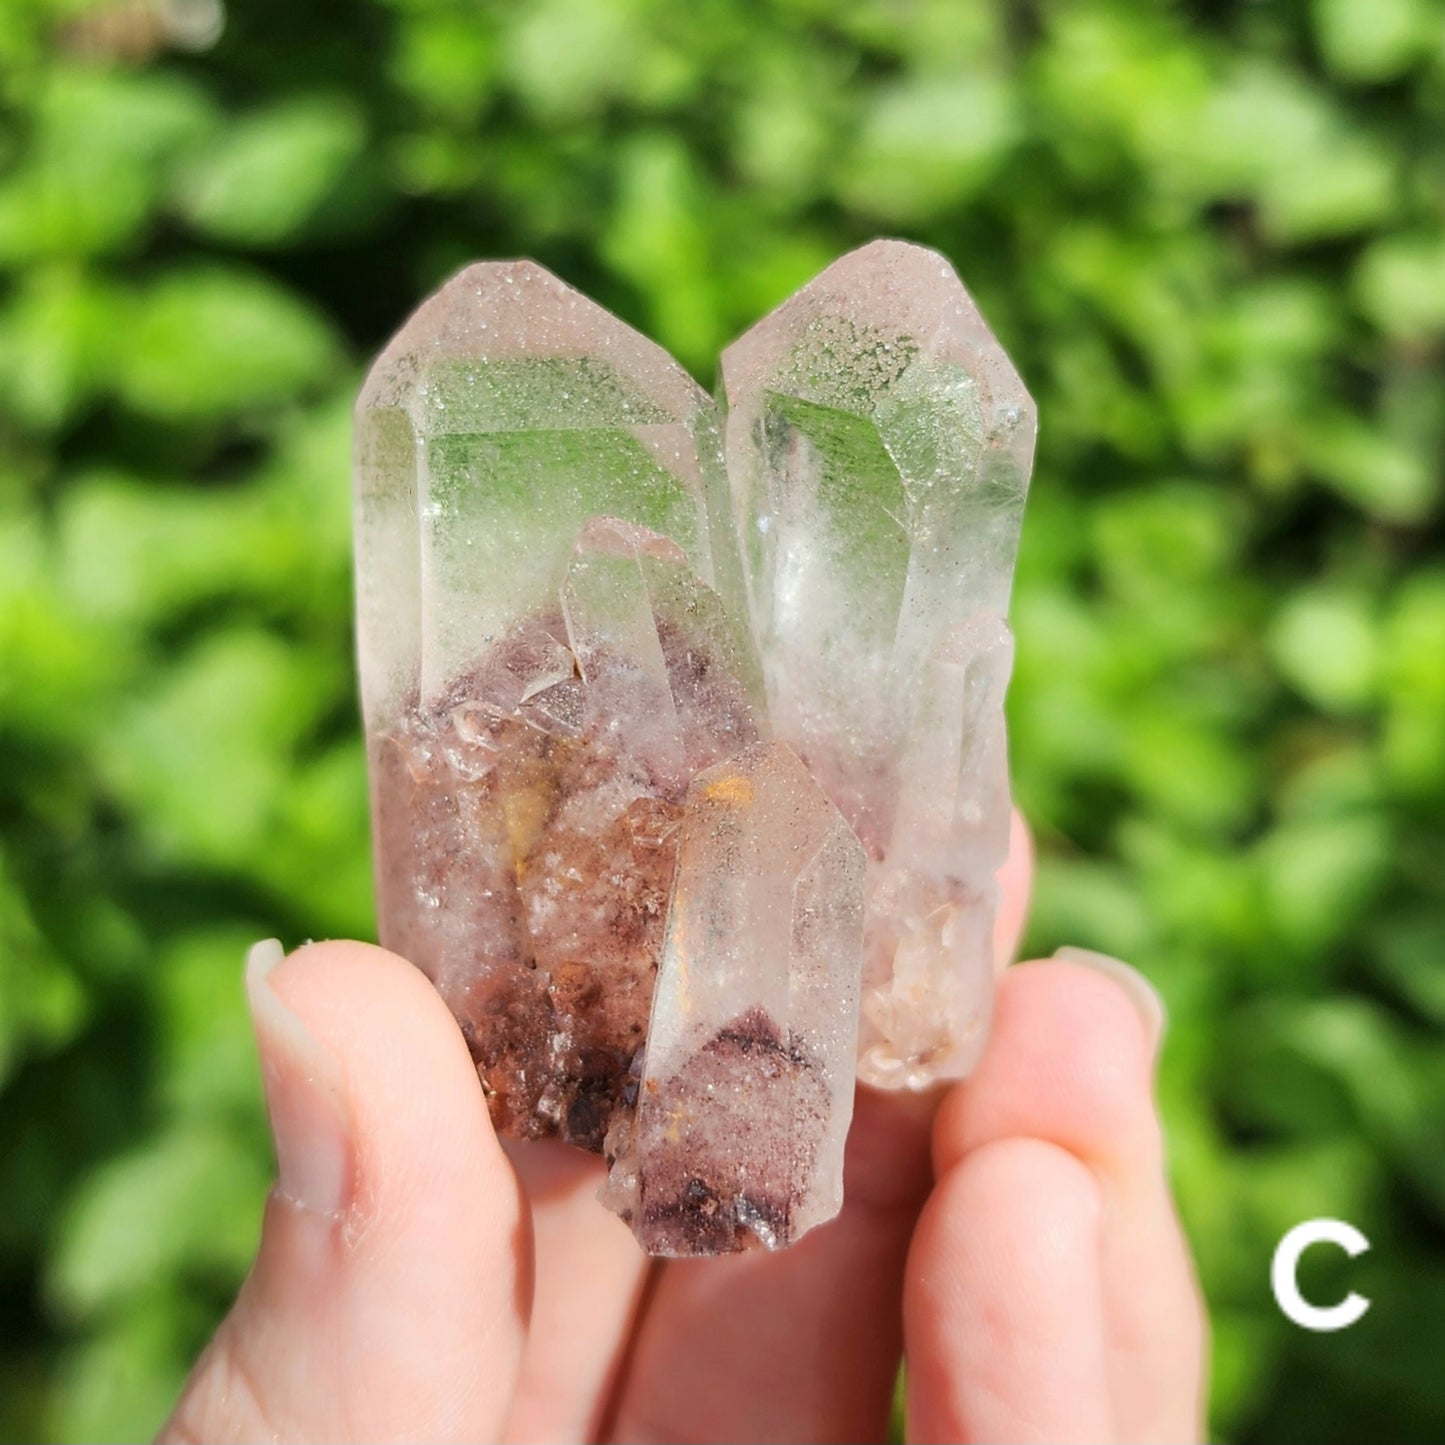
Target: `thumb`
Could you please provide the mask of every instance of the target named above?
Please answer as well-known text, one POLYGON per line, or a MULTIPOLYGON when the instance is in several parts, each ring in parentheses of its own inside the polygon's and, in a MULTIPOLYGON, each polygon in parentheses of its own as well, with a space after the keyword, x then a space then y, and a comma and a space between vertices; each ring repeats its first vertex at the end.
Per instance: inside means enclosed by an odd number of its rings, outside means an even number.
POLYGON ((390 953, 354 942, 311 945, 286 958, 274 940, 252 948, 246 974, 278 1164, 278 1180, 266 1207, 259 1256, 237 1299, 194 1371, 161 1441, 490 1439, 500 1434, 515 1383, 530 1304, 530 1224, 515 1177, 498 1144, 463 1039, 439 997, 416 968, 390 953))

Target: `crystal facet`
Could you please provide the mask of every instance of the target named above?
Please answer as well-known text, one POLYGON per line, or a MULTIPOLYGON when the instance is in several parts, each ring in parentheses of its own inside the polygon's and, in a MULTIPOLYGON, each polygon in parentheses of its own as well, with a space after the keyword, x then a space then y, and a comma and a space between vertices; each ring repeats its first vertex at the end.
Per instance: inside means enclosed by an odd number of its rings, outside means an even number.
POLYGON ((881 240, 840 259, 723 353, 727 465, 774 730, 795 747, 861 837, 871 856, 860 1075, 876 1085, 917 1087, 966 1074, 984 1040, 993 989, 988 948, 995 872, 1007 850, 1008 790, 1000 708, 1008 670, 1006 611, 1035 434, 1034 409, 1019 379, 946 260, 920 247, 881 240), (976 705, 966 727, 957 709, 976 705), (958 822, 941 829, 939 810, 958 822))
POLYGON ((370 758, 382 941, 427 971, 461 1022, 498 1129, 519 1138, 558 1137, 609 1156, 605 1197, 654 1254, 696 1254, 785 1245, 838 1211, 854 1079, 910 1088, 967 1072, 986 1029, 994 874, 1007 843, 1008 795, 1002 707, 1012 650, 1004 615, 1034 428, 1029 400, 946 262, 923 249, 883 241, 844 258, 736 343, 722 360, 726 416, 664 352, 530 262, 472 265, 422 305, 373 366, 358 404, 356 442, 357 629, 370 758))

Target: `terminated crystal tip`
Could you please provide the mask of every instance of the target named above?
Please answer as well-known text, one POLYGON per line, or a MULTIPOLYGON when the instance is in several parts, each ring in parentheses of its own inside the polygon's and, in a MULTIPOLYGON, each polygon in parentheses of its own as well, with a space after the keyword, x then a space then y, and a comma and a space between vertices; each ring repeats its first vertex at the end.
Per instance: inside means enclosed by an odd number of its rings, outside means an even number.
POLYGON ((651 1253, 690 1254, 782 1247, 838 1210, 854 1078, 913 1088, 967 1071, 988 1023, 987 935, 1009 812, 1001 705, 1012 646, 1003 619, 1034 432, 1029 399, 946 261, 917 247, 882 241, 842 259, 737 342, 723 357, 724 414, 663 351, 529 261, 469 266, 420 307, 370 370, 356 410, 356 531, 359 653, 369 749, 382 940, 428 972, 459 1019, 498 1129, 517 1138, 557 1137, 609 1156, 608 1198, 651 1253))
POLYGON ((705 584, 737 585, 732 540, 712 402, 664 351, 532 262, 469 265, 420 306, 374 364, 358 399, 356 434, 358 596, 363 695, 369 718, 415 690, 433 694, 521 612, 542 607, 575 536, 593 515, 615 515, 663 533, 680 546, 705 584))
POLYGON ((946 259, 922 247, 883 239, 842 257, 722 354, 727 463, 768 699, 777 735, 793 745, 860 835, 871 856, 860 1075, 876 1085, 918 1087, 967 1073, 984 1041, 993 988, 987 944, 994 905, 994 872, 1004 858, 1009 808, 1000 706, 1010 646, 1003 628, 1034 444, 1035 410, 1016 373, 946 259), (988 692, 963 743, 957 739, 960 710, 973 704, 950 689, 958 666, 988 692), (976 820, 980 846, 961 853, 938 810, 976 820), (930 771, 949 742, 966 749, 967 766, 930 771), (974 644, 985 649, 972 673, 958 651, 974 644))

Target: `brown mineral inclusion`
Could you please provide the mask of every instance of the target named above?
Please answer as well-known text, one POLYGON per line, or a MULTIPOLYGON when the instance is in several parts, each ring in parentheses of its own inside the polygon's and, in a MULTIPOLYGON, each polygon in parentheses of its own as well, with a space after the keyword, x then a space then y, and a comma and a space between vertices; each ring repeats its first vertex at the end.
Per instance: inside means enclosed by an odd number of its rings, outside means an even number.
MULTIPOLYGON (((685 784, 648 731, 627 727, 629 704, 645 702, 645 680, 620 657, 592 656, 593 677, 606 676, 615 714, 589 709, 559 615, 526 620, 429 708, 413 710, 403 726, 377 739, 374 780, 379 814, 409 820, 410 847, 382 850, 383 908, 397 927, 387 942, 435 977, 449 978, 446 944, 457 935, 479 939, 487 967, 473 985, 448 989, 500 1131, 522 1139, 555 1136, 599 1153, 614 1109, 637 1084, 630 1072, 644 1042, 674 875, 685 784), (505 712, 489 701, 523 680, 525 695, 540 666, 557 667, 564 673, 505 712), (433 922, 441 906, 450 914, 444 933, 433 922)), ((757 740, 757 727, 748 698, 732 676, 674 629, 659 628, 661 654, 696 769, 757 740)))

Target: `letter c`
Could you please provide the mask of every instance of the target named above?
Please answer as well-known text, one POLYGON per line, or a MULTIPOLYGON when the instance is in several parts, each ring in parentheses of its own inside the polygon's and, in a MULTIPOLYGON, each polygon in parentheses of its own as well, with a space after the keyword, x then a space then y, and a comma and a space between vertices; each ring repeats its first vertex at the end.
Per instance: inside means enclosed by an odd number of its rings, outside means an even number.
POLYGON ((1323 1308, 1311 1305, 1301 1296, 1297 1279, 1298 1262, 1305 1249, 1319 1242, 1334 1243, 1353 1258, 1370 1249, 1370 1242, 1357 1228, 1343 1221, 1326 1218, 1304 1221, 1287 1232, 1276 1249, 1271 1267, 1271 1285, 1278 1306, 1289 1319, 1301 1327, 1314 1332, 1338 1331, 1356 1323, 1370 1307, 1371 1300, 1352 1291, 1337 1305, 1323 1308))

